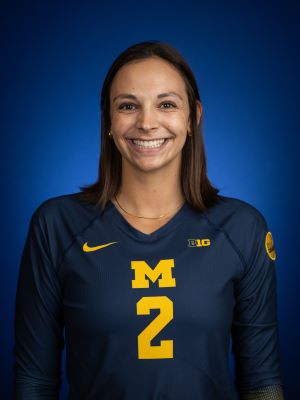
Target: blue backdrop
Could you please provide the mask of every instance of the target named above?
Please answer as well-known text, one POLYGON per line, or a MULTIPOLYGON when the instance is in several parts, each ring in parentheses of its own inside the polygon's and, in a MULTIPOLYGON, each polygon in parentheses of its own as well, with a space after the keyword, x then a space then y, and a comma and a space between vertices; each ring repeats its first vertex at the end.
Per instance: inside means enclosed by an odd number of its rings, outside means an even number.
MULTIPOLYGON (((298 282, 300 277, 298 256, 299 196, 299 99, 300 79, 299 1, 224 1, 194 2, 189 0, 165 2, 153 1, 143 3, 139 2, 43 1, 1 2, 1 114, 2 228, 1 253, 2 257, 1 294, 1 399, 10 399, 12 386, 13 314, 17 273, 30 217, 37 206, 46 199, 58 195, 78 191, 79 186, 96 180, 100 145, 100 90, 105 75, 110 65, 120 52, 132 44, 146 40, 163 40, 177 48, 184 56, 196 75, 204 110, 203 129, 208 161, 208 173, 212 182, 221 189, 221 194, 243 199, 256 207, 264 214, 274 237, 277 257, 278 311, 280 327, 282 366, 286 400, 298 399, 299 343, 299 308, 298 282)), ((62 399, 66 397, 67 384, 64 380, 62 399)))

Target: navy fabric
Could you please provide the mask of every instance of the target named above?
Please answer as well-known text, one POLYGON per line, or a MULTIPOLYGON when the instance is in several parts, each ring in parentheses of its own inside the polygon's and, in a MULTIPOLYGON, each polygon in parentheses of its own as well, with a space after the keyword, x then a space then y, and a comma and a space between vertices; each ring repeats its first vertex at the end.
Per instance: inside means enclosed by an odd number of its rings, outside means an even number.
POLYGON ((52 198, 42 203, 32 215, 21 261, 16 300, 15 329, 14 399, 58 399, 61 380, 61 352, 66 345, 69 400, 112 400, 159 400, 222 400, 234 398, 228 362, 229 345, 231 334, 235 361, 235 384, 240 394, 266 386, 281 385, 281 381, 276 292, 276 264, 266 253, 265 240, 269 228, 262 214, 249 203, 221 195, 218 202, 205 213, 194 210, 187 202, 166 224, 150 234, 146 234, 131 226, 110 200, 102 212, 94 205, 85 203, 75 193, 52 198), (83 251, 84 243, 94 251, 83 251), (109 246, 94 249, 104 244, 109 246))

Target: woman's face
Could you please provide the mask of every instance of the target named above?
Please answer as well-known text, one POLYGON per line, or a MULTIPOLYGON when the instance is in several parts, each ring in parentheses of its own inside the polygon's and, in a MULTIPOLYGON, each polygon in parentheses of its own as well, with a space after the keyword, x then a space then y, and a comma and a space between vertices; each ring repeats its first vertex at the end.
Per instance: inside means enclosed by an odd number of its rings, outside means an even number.
MULTIPOLYGON (((188 98, 183 79, 174 67, 163 59, 157 58, 151 58, 124 65, 117 73, 113 80, 110 92, 110 103, 111 131, 115 143, 122 156, 122 165, 125 169, 127 165, 143 171, 154 171, 171 165, 178 169, 181 161, 181 151, 187 138, 187 130, 190 131, 188 98)), ((201 106, 199 102, 198 107, 198 122, 201 114, 201 106)))

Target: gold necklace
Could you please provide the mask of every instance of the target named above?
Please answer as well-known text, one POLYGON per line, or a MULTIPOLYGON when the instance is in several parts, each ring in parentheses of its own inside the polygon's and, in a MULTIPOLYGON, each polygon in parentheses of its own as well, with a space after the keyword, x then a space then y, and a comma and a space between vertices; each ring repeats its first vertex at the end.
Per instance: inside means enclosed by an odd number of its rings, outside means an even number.
MULTIPOLYGON (((159 219, 163 218, 169 214, 167 213, 166 213, 158 217, 146 217, 135 215, 131 213, 130 213, 123 208, 119 203, 117 199, 116 194, 114 197, 116 201, 116 202, 121 209, 127 214, 138 218, 151 219, 159 219)), ((185 201, 179 205, 174 211, 175 211, 181 207, 185 202, 185 201)))

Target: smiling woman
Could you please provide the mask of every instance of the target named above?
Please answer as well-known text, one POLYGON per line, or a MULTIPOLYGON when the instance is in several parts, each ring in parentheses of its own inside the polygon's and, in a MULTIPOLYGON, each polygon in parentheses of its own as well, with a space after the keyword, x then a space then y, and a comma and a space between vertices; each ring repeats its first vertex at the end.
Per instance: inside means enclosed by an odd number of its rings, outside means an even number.
MULTIPOLYGON (((206 174, 206 158, 201 129, 201 120, 202 108, 196 82, 192 71, 180 54, 169 45, 153 41, 132 46, 121 54, 111 66, 104 81, 101 95, 102 123, 101 151, 98 181, 94 184, 81 188, 83 198, 93 204, 97 204, 100 209, 104 208, 108 200, 118 198, 126 208, 144 215, 150 215, 171 210, 185 199, 199 211, 203 211, 218 200, 218 190, 211 185, 206 174), (160 192, 153 180, 154 176, 164 183, 164 190, 160 192), (164 139, 161 143, 150 143, 150 141, 164 139), (175 186, 177 193, 172 193, 175 186)), ((150 222, 144 219, 145 224, 150 222)))
MULTIPOLYGON (((127 188, 129 182, 136 188, 136 184, 128 176, 136 175, 135 168, 141 171, 159 171, 160 176, 168 176, 174 171, 178 180, 181 164, 181 152, 184 145, 189 127, 189 104, 184 82, 177 70, 168 63, 158 58, 152 58, 143 61, 127 64, 120 69, 114 78, 111 88, 111 95, 115 100, 111 105, 111 131, 116 145, 122 156, 122 185, 127 188), (127 91, 131 90, 136 93, 129 96, 136 101, 129 103, 121 103, 127 95, 114 95, 120 91, 127 91), (160 92, 169 87, 173 88, 179 93, 173 92, 168 94, 160 92)), ((198 101, 198 125, 200 119, 201 107, 198 101)))
POLYGON ((101 149, 98 180, 93 184, 80 188, 80 192, 48 199, 39 206, 32 216, 21 262, 16 302, 14 388, 15 399, 59 399, 61 358, 64 342, 66 350, 70 400, 84 399, 155 400, 215 400, 234 399, 236 390, 241 400, 283 400, 280 364, 276 288, 275 251, 273 237, 263 216, 257 209, 244 201, 219 195, 219 190, 212 186, 206 174, 206 160, 201 128, 202 108, 195 78, 190 68, 178 51, 166 43, 153 41, 135 44, 119 55, 110 68, 104 81, 101 96, 101 149), (235 363, 234 386, 230 379, 228 356, 230 336, 235 363))

